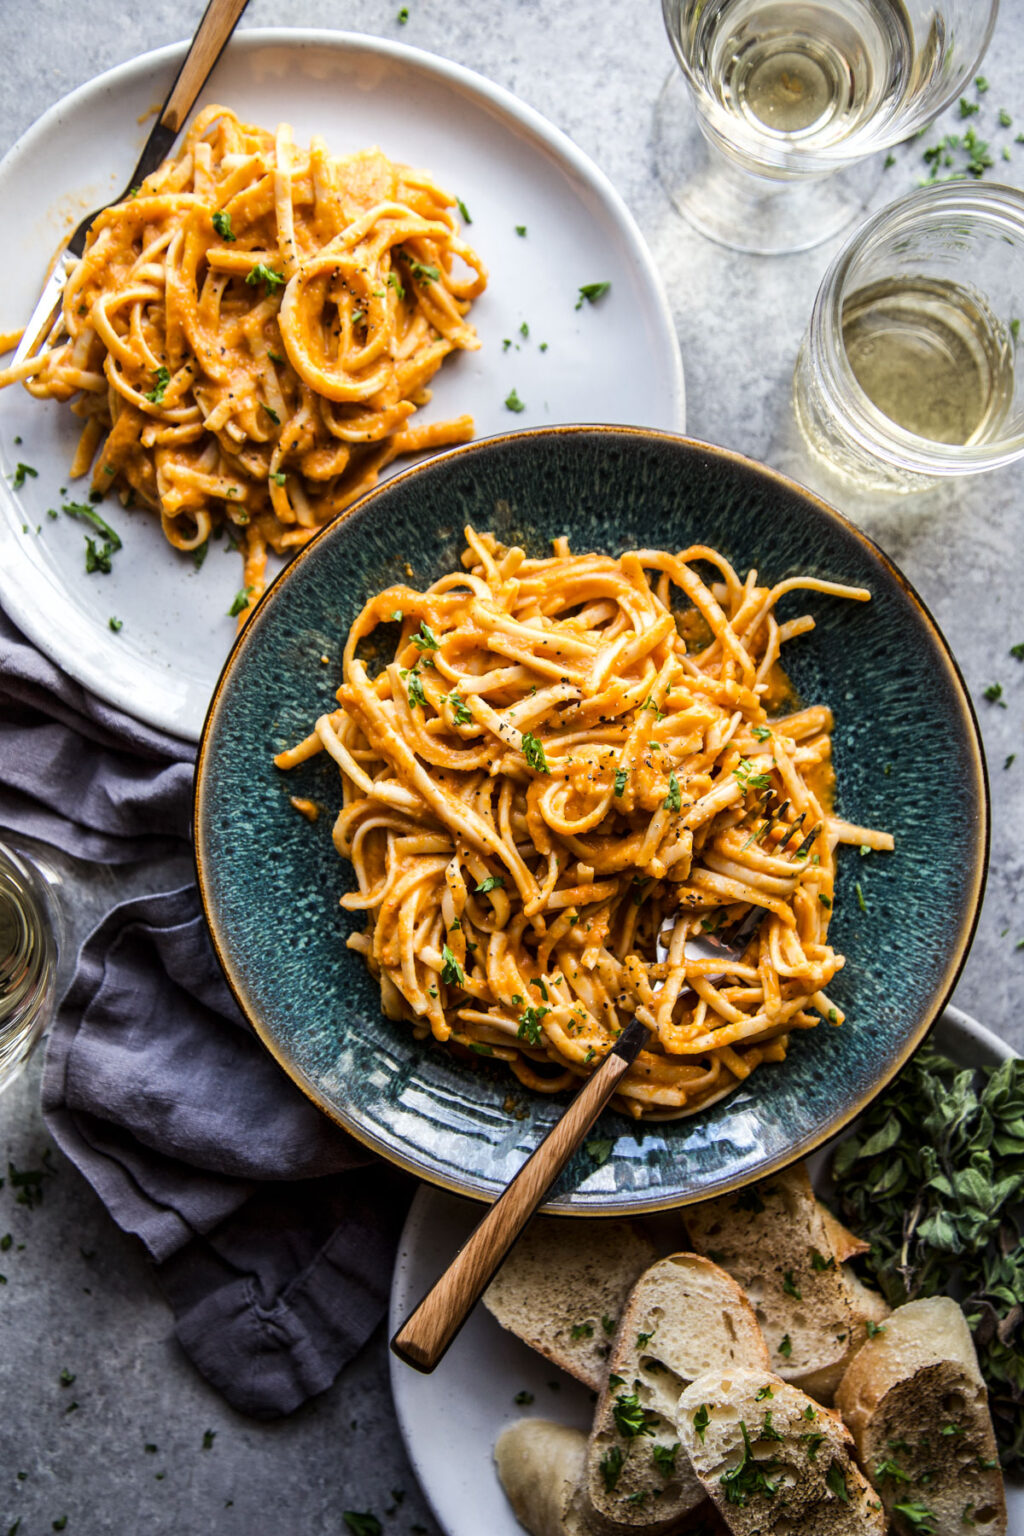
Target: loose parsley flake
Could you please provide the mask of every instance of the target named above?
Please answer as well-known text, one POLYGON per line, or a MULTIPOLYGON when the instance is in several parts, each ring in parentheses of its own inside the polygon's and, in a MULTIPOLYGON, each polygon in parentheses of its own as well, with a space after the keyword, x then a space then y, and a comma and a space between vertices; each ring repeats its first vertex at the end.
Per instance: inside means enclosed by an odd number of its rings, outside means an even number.
POLYGON ((531 1005, 526 1007, 518 1022, 517 1035, 520 1039, 525 1039, 531 1046, 539 1046, 543 1041, 542 1020, 551 1010, 547 1007, 539 1006, 535 1007, 531 1005))
POLYGON ((1003 696, 1003 685, 997 681, 984 688, 984 696, 987 701, 998 704, 1001 707, 1006 708, 1007 706, 1003 696))
POLYGON ((671 772, 669 778, 669 790, 663 802, 663 808, 673 812, 678 812, 681 807, 681 791, 675 773, 671 772))
POLYGON ((467 208, 464 202, 461 198, 457 198, 456 203, 460 216, 465 224, 472 224, 473 221, 467 208))
MULTIPOLYGON (((611 1139, 600 1138, 585 1142, 585 1152, 599 1168, 607 1162, 612 1152, 614 1144, 611 1139)), ((614 1331, 606 1328, 606 1332, 614 1331)))
POLYGON ((408 669, 400 669, 400 677, 406 682, 409 705, 411 709, 416 706, 426 707, 427 701, 422 684, 422 677, 417 668, 408 669))
POLYGON ((594 1331, 593 1324, 588 1321, 581 1323, 572 1325, 570 1329, 570 1338, 575 1341, 585 1338, 592 1338, 594 1331))
POLYGON ((284 286, 287 280, 283 273, 279 272, 263 263, 258 263, 250 269, 245 278, 246 286, 257 286, 261 283, 265 284, 267 293, 272 294, 279 288, 284 286))
POLYGON ((515 231, 518 237, 526 237, 527 233, 527 226, 523 225, 516 225, 515 231))
POLYGON ((170 374, 167 366, 159 366, 154 374, 155 384, 152 390, 144 394, 144 398, 151 403, 159 405, 163 402, 164 396, 170 381, 170 374))
POLYGON ((526 1390, 521 1390, 515 1396, 514 1401, 517 1405, 528 1406, 534 1402, 534 1394, 526 1390))
POLYGON ((514 387, 509 393, 504 402, 507 409, 515 413, 520 413, 526 410, 526 404, 519 397, 516 389, 514 387))
POLYGON ((223 239, 229 242, 234 242, 236 237, 232 230, 231 215, 223 210, 216 210, 212 217, 213 226, 217 234, 223 239))
POLYGON ((15 471, 12 483, 13 489, 18 490, 22 488, 27 477, 34 478, 38 478, 38 471, 33 467, 21 462, 17 462, 15 471))
POLYGON ((694 1431, 699 1437, 702 1443, 704 1442, 706 1430, 710 1421, 710 1410, 706 1404, 701 1404, 694 1415, 693 1424, 694 1431))
POLYGON ((920 1502, 908 1502, 893 1505, 893 1512, 900 1515, 922 1536, 936 1536, 938 1528, 937 1523, 937 1518, 933 1511, 920 1502))
POLYGON ((227 613, 228 617, 236 617, 242 613, 249 605, 249 601, 252 591, 251 586, 245 586, 236 594, 227 613))
POLYGON ((489 875, 482 881, 477 884, 475 888, 476 893, 481 894, 486 894, 496 888, 504 888, 505 884, 504 876, 498 875, 489 875))
POLYGON ((212 1449, 214 1441, 216 1437, 216 1432, 210 1429, 206 1429, 203 1434, 202 1447, 204 1451, 212 1449))
POLYGON ((652 1447, 652 1458, 661 1476, 667 1480, 674 1474, 677 1455, 681 1445, 677 1442, 671 1446, 657 1444, 652 1447))
POLYGON ((464 972, 462 967, 449 947, 445 944, 442 949, 442 964, 441 979, 445 984, 463 986, 465 979, 464 972))
POLYGON ((409 265, 412 276, 421 283, 436 283, 440 277, 440 272, 438 266, 422 263, 415 259, 409 258, 409 265))
POLYGON ((613 1446, 599 1462, 599 1468, 607 1493, 613 1492, 619 1479, 624 1461, 624 1454, 621 1447, 613 1446))
POLYGON ((474 717, 472 711, 457 692, 453 692, 445 696, 452 710, 455 725, 470 725, 474 723, 474 717))
POLYGON ((826 1475, 826 1483, 831 1492, 844 1503, 849 1503, 849 1495, 846 1477, 839 1462, 833 1460, 826 1475))
POLYGON ((628 781, 629 773, 628 769, 618 769, 615 775, 614 786, 614 796, 621 797, 628 781))
POLYGON ((612 1416, 619 1434, 623 1438, 629 1440, 643 1436, 653 1437, 655 1433, 654 1422, 658 1416, 643 1408, 639 1400, 638 1394, 635 1389, 632 1393, 619 1393, 612 1408, 612 1416))
POLYGON ((794 1281, 792 1269, 788 1269, 784 1272, 783 1281, 783 1290, 785 1294, 790 1296, 795 1299, 802 1300, 802 1292, 794 1281))
POLYGON ((578 292, 579 296, 575 306, 575 310, 580 310, 585 302, 592 304, 596 303, 611 287, 610 281, 580 285, 578 292))
POLYGON ((426 623, 421 621, 419 632, 412 636, 412 643, 421 651, 436 651, 440 649, 438 640, 426 623))
POLYGON ((780 1342, 778 1348, 778 1352, 783 1358, 788 1360, 792 1354, 792 1345, 789 1334, 787 1332, 780 1342))
POLYGON ((522 749, 528 765, 538 773, 550 774, 550 770, 543 745, 537 737, 531 732, 525 732, 522 736, 522 749))
POLYGON ((775 1495, 778 1485, 771 1482, 770 1477, 778 1468, 778 1463, 773 1460, 760 1461, 754 1457, 745 1421, 741 1420, 740 1425, 744 1446, 743 1458, 737 1467, 723 1475, 720 1482, 727 1503, 743 1507, 751 1497, 761 1494, 771 1498, 775 1495))
POLYGON ((372 1512, 365 1512, 343 1511, 343 1518, 352 1536, 381 1536, 382 1528, 380 1521, 372 1512))

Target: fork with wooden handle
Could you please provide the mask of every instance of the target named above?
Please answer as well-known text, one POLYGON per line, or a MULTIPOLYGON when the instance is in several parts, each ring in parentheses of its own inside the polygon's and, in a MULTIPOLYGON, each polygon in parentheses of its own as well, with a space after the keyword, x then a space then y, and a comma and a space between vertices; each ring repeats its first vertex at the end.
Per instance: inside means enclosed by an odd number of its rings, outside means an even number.
POLYGON ((83 254, 89 228, 103 209, 123 200, 165 160, 247 4, 247 0, 210 0, 130 180, 118 198, 92 211, 82 220, 59 255, 25 330, 9 369, 3 370, 8 380, 31 376, 44 365, 45 354, 59 337, 62 324, 62 300, 67 277, 75 261, 83 254))

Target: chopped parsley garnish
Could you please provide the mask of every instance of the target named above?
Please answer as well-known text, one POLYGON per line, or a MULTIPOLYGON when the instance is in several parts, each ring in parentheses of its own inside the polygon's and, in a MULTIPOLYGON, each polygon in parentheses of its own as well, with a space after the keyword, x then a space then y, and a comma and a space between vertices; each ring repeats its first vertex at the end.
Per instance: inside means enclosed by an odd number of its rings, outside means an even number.
POLYGON ((400 24, 404 25, 408 22, 410 13, 408 7, 402 6, 397 13, 397 19, 400 24))
POLYGON ((768 727, 758 726, 752 729, 752 733, 758 742, 763 742, 770 739, 772 733, 768 727))
POLYGON ((849 1503, 849 1495, 846 1477, 839 1462, 833 1460, 826 1475, 826 1483, 831 1492, 844 1503, 849 1503))
POLYGON ((590 1321, 572 1325, 570 1331, 570 1336, 573 1341, 593 1337, 594 1329, 590 1321))
POLYGON ((601 1323, 604 1333, 610 1337, 614 1335, 616 1327, 616 1319, 606 1314, 602 1314, 601 1323))
POLYGON ((269 477, 271 481, 279 487, 283 487, 286 483, 287 474, 283 471, 276 471, 271 473, 269 477))
POLYGON ((241 588, 236 594, 228 611, 228 617, 236 617, 242 613, 249 605, 249 598, 252 592, 252 588, 248 586, 241 588))
POLYGON ((123 546, 119 536, 91 505, 84 503, 64 503, 61 509, 68 515, 90 524, 105 538, 101 547, 89 536, 85 537, 86 546, 85 567, 87 573, 111 573, 111 556, 123 546))
POLYGON ((706 1404, 701 1404, 694 1415, 693 1424, 694 1430, 703 1444, 706 1431, 710 1421, 710 1410, 706 1404))
POLYGON ((343 1511, 343 1518, 352 1536, 381 1536, 382 1530, 381 1524, 377 1517, 371 1512, 365 1512, 343 1511))
POLYGON ((529 325, 524 321, 519 328, 521 336, 526 340, 529 336, 529 325))
POLYGON ((531 1005, 526 1007, 518 1022, 517 1034, 520 1039, 525 1039, 531 1046, 539 1046, 543 1040, 542 1020, 551 1011, 548 1007, 539 1006, 535 1007, 531 1005))
POLYGON ((675 773, 671 772, 669 778, 669 790, 663 802, 663 808, 673 812, 678 812, 681 807, 681 791, 675 773))
POLYGON ((599 1460, 599 1468, 607 1493, 613 1492, 619 1479, 624 1461, 624 1454, 621 1447, 614 1446, 599 1460))
POLYGON ((526 1390, 521 1390, 515 1396, 514 1401, 517 1405, 526 1406, 531 1405, 534 1401, 534 1394, 526 1390))
POLYGON ((463 969, 448 946, 444 945, 442 949, 442 964, 441 979, 445 984, 463 986, 465 979, 463 969))
POLYGON ((465 224, 472 224, 473 221, 467 208, 464 202, 461 198, 457 198, 456 203, 460 216, 465 224))
POLYGON ((475 723, 473 713, 457 692, 453 692, 445 696, 452 710, 454 720, 456 725, 467 725, 475 723))
POLYGON ((507 409, 515 413, 520 413, 526 410, 525 403, 521 400, 515 388, 513 388, 509 393, 504 402, 507 409))
POLYGON ((575 306, 575 310, 580 310, 585 302, 592 304, 596 302, 609 290, 611 285, 609 281, 580 285, 578 292, 579 296, 575 306))
POLYGON ((229 242, 234 242, 236 237, 232 230, 231 215, 223 210, 216 210, 212 217, 213 228, 221 238, 229 242))
POLYGON ((900 1515, 922 1536, 936 1536, 937 1530, 937 1518, 934 1512, 920 1502, 907 1502, 893 1505, 893 1513, 900 1515))
POLYGON ((543 745, 537 737, 531 732, 524 732, 522 738, 522 749, 528 765, 537 772, 549 774, 550 770, 543 745))
POLYGON ((61 1386, 70 1386, 76 1379, 76 1375, 68 1370, 67 1368, 63 1368, 60 1373, 59 1379, 61 1386))
POLYGON ((426 623, 421 621, 419 632, 412 636, 412 643, 421 651, 431 650, 435 651, 440 649, 438 640, 426 623))
MULTIPOLYGON (((600 1167, 607 1162, 615 1145, 611 1139, 601 1138, 585 1142, 585 1150, 587 1154, 596 1165, 600 1167)), ((612 1332, 606 1326, 606 1332, 612 1332)))
POLYGON ((784 1273, 783 1280, 783 1289, 784 1293, 798 1300, 802 1300, 802 1292, 795 1283, 793 1277, 793 1273, 791 1269, 787 1269, 784 1273))
POLYGON ((270 360, 277 364, 284 365, 287 360, 284 356, 268 348, 267 355, 270 360))
POLYGON ((504 877, 500 875, 488 875, 483 881, 479 882, 475 888, 476 893, 482 894, 486 894, 496 888, 504 888, 505 884, 504 877))
POLYGON ((754 766, 751 760, 743 758, 733 771, 733 776, 737 782, 744 790, 755 789, 765 789, 771 787, 771 778, 769 772, 753 772, 754 766))
POLYGON ((360 308, 356 308, 351 315, 351 323, 354 327, 364 321, 366 317, 366 311, 360 308))
POLYGON ((161 404, 170 381, 170 373, 166 366, 161 366, 154 372, 155 384, 152 390, 144 394, 144 398, 152 404, 161 404))
POLYGON ((33 467, 18 461, 12 483, 15 490, 21 489, 25 483, 26 477, 34 478, 38 478, 38 471, 33 467))
POLYGON ((276 411, 265 402, 261 401, 260 404, 266 413, 274 424, 280 424, 280 418, 276 411))
POLYGON ((397 273, 391 271, 387 277, 386 281, 388 286, 392 287, 396 292, 399 299, 404 299, 405 295, 405 290, 397 273))
POLYGON ((783 1336, 778 1347, 778 1353, 788 1360, 791 1356, 792 1352, 792 1344, 788 1333, 783 1336))
POLYGON ((779 1464, 773 1460, 761 1462, 754 1456, 745 1422, 741 1419, 740 1426, 744 1444, 744 1455, 738 1466, 722 1475, 720 1482, 727 1503, 744 1507, 750 1498, 758 1494, 773 1498, 778 1487, 769 1480, 769 1475, 777 1470, 779 1464))
POLYGON ((417 668, 408 669, 400 669, 400 676, 407 686, 408 699, 410 708, 419 705, 426 708, 427 701, 422 684, 422 678, 417 668))
POLYGON ((612 1410, 612 1415, 619 1434, 625 1439, 632 1439, 642 1436, 654 1436, 655 1432, 652 1421, 659 1417, 642 1407, 638 1394, 635 1390, 631 1393, 619 1393, 616 1397, 612 1410))
POLYGON ((523 225, 517 225, 514 230, 519 237, 525 237, 527 234, 527 226, 523 225))
POLYGON ((197 570, 201 569, 207 556, 209 549, 209 539, 206 539, 192 551, 193 562, 194 566, 197 570))
MULTIPOLYGON (((1019 661, 1024 661, 1024 642, 1011 646, 1009 652, 1010 656, 1019 661)), ((1019 329, 1019 321, 1016 323, 1019 329)))
POLYGON ((811 1260, 812 1268, 817 1272, 825 1272, 835 1267, 835 1259, 831 1255, 827 1258, 819 1252, 816 1248, 811 1248, 811 1260))
POLYGON ((761 1401, 767 1398, 770 1399, 774 1396, 773 1391, 770 1385, 766 1384, 758 1390, 755 1399, 757 1401, 761 1401))
POLYGON ((855 892, 859 909, 863 912, 867 913, 868 907, 860 882, 855 883, 855 892))
POLYGON ((870 1319, 866 1319, 866 1324, 867 1338, 872 1339, 884 1334, 886 1330, 885 1326, 877 1323, 870 1319))
POLYGON ((621 797, 628 781, 629 775, 629 771, 625 769, 618 769, 615 775, 614 786, 614 796, 621 797))
POLYGON ((783 1437, 781 1433, 776 1429, 772 1422, 773 1413, 771 1409, 767 1409, 765 1412, 764 1420, 758 1436, 759 1440, 770 1441, 782 1441, 783 1437))
POLYGON ((439 281, 440 273, 438 266, 422 263, 417 260, 410 258, 409 265, 412 276, 422 283, 439 281))
POLYGON ((825 1438, 824 1434, 816 1432, 805 1432, 798 1437, 800 1443, 806 1446, 808 1458, 812 1462, 816 1460, 817 1452, 825 1438))
POLYGON ((681 1445, 677 1441, 673 1446, 659 1445, 652 1446, 652 1458, 659 1472, 666 1480, 674 1474, 677 1455, 681 1445))
POLYGON ((207 1450, 211 1449, 217 1432, 206 1428, 203 1435, 202 1449, 207 1450))
POLYGON ((263 263, 259 263, 251 268, 245 279, 246 285, 257 286, 261 283, 265 283, 267 292, 272 294, 279 288, 284 286, 287 280, 283 274, 267 266, 263 263))

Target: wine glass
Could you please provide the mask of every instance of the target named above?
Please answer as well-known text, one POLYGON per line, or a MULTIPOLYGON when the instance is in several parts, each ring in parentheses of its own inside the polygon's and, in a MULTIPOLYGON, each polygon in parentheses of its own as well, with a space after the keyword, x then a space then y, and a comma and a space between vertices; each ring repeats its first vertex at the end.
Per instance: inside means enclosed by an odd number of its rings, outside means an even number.
POLYGON ((999 0, 663 0, 664 21, 679 64, 661 92, 656 113, 655 145, 659 174, 677 208, 704 235, 734 249, 768 255, 805 250, 840 232, 864 206, 883 170, 878 154, 926 127, 960 94, 976 72, 995 23, 999 0))
POLYGON ((24 1067, 44 1030, 51 1021, 55 1008, 57 957, 61 918, 53 891, 53 881, 22 852, 0 842, 0 1091, 11 1083, 24 1067))

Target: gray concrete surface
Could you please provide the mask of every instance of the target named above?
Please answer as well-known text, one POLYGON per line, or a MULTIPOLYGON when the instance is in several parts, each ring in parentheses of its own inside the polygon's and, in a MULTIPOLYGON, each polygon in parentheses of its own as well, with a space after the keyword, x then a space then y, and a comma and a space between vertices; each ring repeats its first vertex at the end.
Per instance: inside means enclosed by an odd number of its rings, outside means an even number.
MULTIPOLYGON (((172 1342, 169 1314, 137 1245, 116 1230, 77 1174, 55 1157, 36 1209, 17 1204, 9 1178, 0 1192, 0 1234, 13 1236, 0 1258, 0 1381, 0 1534, 19 1523, 17 1536, 44 1536, 66 1516, 68 1535, 192 1532, 343 1533, 343 1510, 375 1511, 388 1535, 435 1531, 402 1452, 388 1390, 384 1339, 379 1335, 329 1392, 285 1423, 260 1426, 234 1415, 193 1371, 172 1342)), ((330 26, 395 38, 457 60, 511 88, 564 129, 608 172, 639 220, 667 284, 687 372, 690 431, 812 479, 789 430, 789 378, 815 290, 835 246, 771 260, 734 256, 701 240, 673 212, 653 174, 651 110, 672 62, 655 0, 625 6, 606 0, 515 0, 483 6, 478 0, 410 0, 408 23, 400 25, 396 0, 252 0, 243 25, 330 26)), ((1024 1049, 1024 1024, 1017 1011, 1024 963, 1024 770, 1024 665, 1007 654, 1024 636, 1024 520, 1020 466, 895 506, 883 503, 856 508, 859 518, 917 585, 952 644, 978 709, 992 777, 994 841, 988 890, 976 941, 956 993, 958 1004, 1024 1049), (1001 681, 1007 708, 985 701, 985 687, 1001 681)), ((5 88, 0 93, 0 150, 5 150, 54 100, 95 74, 139 52, 188 34, 199 18, 202 0, 150 0, 145 7, 99 1, 86 8, 39 0, 0 11, 5 88)), ((1012 138, 1024 121, 1024 0, 1006 0, 984 70, 992 86, 974 123, 983 137, 1003 105, 1021 122, 996 137, 1012 151, 989 175, 1024 185, 1024 149, 1012 138)), ((20 1168, 39 1166, 48 1141, 38 1114, 38 1064, 0 1100, 0 1155, 20 1168)), ((162 878, 157 870, 130 870, 113 877, 64 866, 74 891, 74 927, 81 933, 116 888, 128 894, 162 878)), ((879 184, 877 203, 910 189, 923 171, 920 142, 903 147, 879 184)), ((958 128, 955 107, 941 129, 958 128)))

